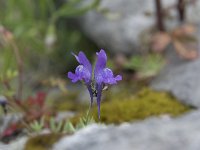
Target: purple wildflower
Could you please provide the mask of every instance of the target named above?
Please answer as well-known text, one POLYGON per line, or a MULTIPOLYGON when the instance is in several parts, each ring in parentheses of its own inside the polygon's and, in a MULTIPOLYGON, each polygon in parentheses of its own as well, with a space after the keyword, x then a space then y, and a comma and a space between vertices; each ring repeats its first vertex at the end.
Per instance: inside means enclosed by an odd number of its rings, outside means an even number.
POLYGON ((118 75, 115 78, 112 71, 112 70, 108 68, 106 68, 107 57, 105 52, 104 50, 100 50, 100 52, 97 52, 97 60, 96 65, 94 71, 94 79, 92 76, 92 66, 87 58, 83 52, 79 52, 79 54, 78 56, 74 54, 73 54, 76 58, 80 65, 76 67, 75 73, 70 72, 68 73, 68 77, 73 81, 71 82, 76 82, 80 80, 82 81, 83 80, 87 87, 90 94, 91 100, 91 106, 93 102, 93 97, 97 97, 98 115, 100 119, 100 109, 101 97, 102 91, 105 85, 110 84, 110 85, 118 83, 116 82, 122 80, 122 76, 118 75), (95 87, 92 86, 95 85, 95 87))
POLYGON ((71 72, 68 72, 68 77, 73 80, 71 81, 74 82, 74 83, 80 80, 84 80, 87 85, 90 81, 91 83, 92 75, 92 66, 91 64, 83 52, 79 52, 78 56, 74 54, 73 54, 78 62, 80 63, 79 67, 78 65, 75 71, 75 74, 71 72))
POLYGON ((122 80, 122 76, 118 75, 115 78, 112 71, 112 70, 108 68, 106 68, 107 57, 105 52, 104 50, 100 50, 100 52, 95 54, 97 54, 97 60, 94 72, 94 75, 96 83, 97 97, 98 112, 99 118, 100 116, 100 108, 101 96, 102 90, 105 84, 110 84, 110 85, 118 83, 116 82, 122 80))
POLYGON ((91 64, 83 52, 79 52, 78 56, 74 54, 73 54, 78 62, 79 62, 80 65, 77 66, 75 70, 75 73, 69 72, 68 73, 68 79, 69 77, 72 81, 74 83, 80 80, 81 81, 83 80, 87 87, 90 94, 91 100, 91 105, 92 107, 93 99, 93 93, 91 85, 92 81, 92 66, 91 64))

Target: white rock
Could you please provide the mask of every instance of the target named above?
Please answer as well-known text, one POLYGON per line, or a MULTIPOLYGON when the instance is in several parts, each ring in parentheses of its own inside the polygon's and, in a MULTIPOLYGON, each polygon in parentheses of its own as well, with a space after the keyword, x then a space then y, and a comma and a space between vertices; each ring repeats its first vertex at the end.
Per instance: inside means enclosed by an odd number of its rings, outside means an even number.
POLYGON ((134 150, 132 149, 141 150, 200 150, 200 119, 199 121, 200 115, 200 110, 197 110, 188 114, 183 117, 178 118, 174 119, 156 118, 151 118, 140 122, 127 124, 123 124, 119 126, 115 126, 111 125, 110 126, 98 125, 93 125, 86 127, 88 128, 83 129, 71 136, 67 136, 63 138, 54 145, 53 150, 100 150, 104 149, 113 150, 134 150))

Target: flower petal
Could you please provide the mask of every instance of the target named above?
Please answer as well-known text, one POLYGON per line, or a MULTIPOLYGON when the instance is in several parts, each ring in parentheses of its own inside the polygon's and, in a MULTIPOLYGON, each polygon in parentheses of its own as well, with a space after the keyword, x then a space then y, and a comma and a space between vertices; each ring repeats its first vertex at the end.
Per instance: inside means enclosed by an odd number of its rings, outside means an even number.
POLYGON ((99 53, 95 53, 97 54, 97 60, 95 68, 95 74, 97 74, 103 70, 106 66, 107 58, 107 57, 105 52, 102 48, 99 53))
POLYGON ((103 70, 96 75, 96 80, 98 84, 102 83, 102 82, 106 84, 117 84, 117 81, 122 80, 122 77, 119 75, 118 74, 115 78, 112 71, 112 70, 108 68, 104 68, 103 70))
POLYGON ((87 83, 89 83, 91 79, 91 74, 89 70, 84 66, 83 65, 79 65, 76 69, 75 72, 79 77, 81 81, 82 79, 87 83))
POLYGON ((92 73, 92 65, 91 64, 83 52, 81 52, 83 51, 79 52, 78 56, 73 53, 72 53, 75 57, 78 62, 90 71, 91 75, 92 73))
POLYGON ((117 83, 114 77, 112 70, 108 68, 105 68, 102 73, 103 78, 103 82, 107 84, 116 84, 117 83))
POLYGON ((79 80, 83 80, 87 83, 89 83, 91 80, 91 74, 89 70, 85 67, 82 65, 80 65, 76 68, 75 73, 75 74, 71 72, 68 73, 68 79, 69 77, 72 81, 73 82, 77 82, 79 80))
POLYGON ((122 80, 122 76, 121 75, 117 75, 115 78, 116 81, 118 81, 122 80))
POLYGON ((73 84, 74 83, 78 81, 78 79, 77 75, 71 72, 68 72, 68 78, 72 80, 73 84))

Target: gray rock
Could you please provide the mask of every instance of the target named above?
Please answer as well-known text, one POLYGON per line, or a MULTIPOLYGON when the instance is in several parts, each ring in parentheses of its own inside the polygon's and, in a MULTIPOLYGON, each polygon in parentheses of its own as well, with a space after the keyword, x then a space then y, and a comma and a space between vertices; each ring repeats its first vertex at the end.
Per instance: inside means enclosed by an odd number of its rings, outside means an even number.
MULTIPOLYGON (((151 87, 156 90, 162 91, 166 91, 170 92, 181 101, 192 106, 200 108, 200 58, 198 58, 194 60, 188 60, 181 58, 180 57, 176 52, 173 47, 169 47, 165 53, 166 59, 167 59, 169 63, 165 66, 157 77, 155 77, 151 83, 151 87)), ((196 36, 199 44, 200 42, 200 22, 197 22, 197 29, 196 36)), ((195 21, 195 14, 191 14, 191 18, 195 21)), ((193 6, 196 7, 200 7, 200 1, 197 1, 197 6, 193 6)), ((198 45, 197 50, 198 48, 198 53, 200 53, 200 48, 198 45)), ((191 6, 189 8, 189 12, 187 13, 191 13, 191 6)))
POLYGON ((151 26, 154 22, 152 18, 145 15, 145 11, 148 11, 148 8, 152 6, 151 0, 146 1, 146 0, 118 0, 112 1, 106 0, 102 0, 100 5, 100 9, 107 9, 109 12, 105 14, 95 11, 90 11, 79 20, 79 23, 84 32, 96 43, 100 46, 108 48, 108 49, 122 52, 130 52, 137 49, 138 43, 138 37, 141 32, 151 26))
POLYGON ((0 143, 0 150, 23 150, 25 146, 25 144, 28 138, 26 137, 20 137, 22 138, 18 139, 15 141, 8 144, 6 144, 0 143))
POLYGON ((154 89, 159 90, 165 90, 170 92, 175 96, 181 101, 194 106, 199 107, 200 107, 200 59, 196 59, 198 60, 183 63, 181 64, 166 67, 152 82, 151 85, 154 89))
POLYGON ((199 21, 200 15, 200 1, 197 0, 196 2, 188 7, 187 8, 187 15, 186 13, 187 17, 186 15, 188 21, 191 22, 196 23, 200 23, 200 19, 199 21))
POLYGON ((79 131, 75 134, 71 136, 67 136, 63 138, 55 144, 53 150, 100 150, 104 149, 109 150, 162 150, 200 150, 200 119, 199 121, 200 114, 200 110, 193 112, 188 114, 183 117, 174 119, 166 117, 160 118, 152 118, 145 120, 141 122, 128 124, 128 123, 123 124, 119 126, 115 126, 111 125, 107 126, 94 124, 83 129, 79 131))
MULTIPOLYGON (((194 60, 188 60, 181 58, 180 57, 176 52, 173 47, 169 47, 167 51, 165 51, 165 56, 169 63, 163 68, 159 75, 155 77, 151 83, 151 87, 156 90, 164 91, 168 91, 170 92, 181 101, 192 106, 198 107, 199 109, 200 105, 200 58, 198 58, 194 60)), ((200 43, 200 39, 199 35, 200 31, 198 30, 196 34, 198 40, 200 43)), ((198 54, 200 51, 199 46, 198 48, 198 54)), ((199 28, 197 29, 200 29, 200 25, 199 28)))
MULTIPOLYGON (((140 36, 142 32, 147 30, 155 24, 155 0, 114 0, 116 1, 108 0, 101 0, 99 8, 101 10, 108 10, 108 13, 102 13, 102 11, 91 11, 79 19, 79 24, 86 35, 101 47, 103 48, 105 47, 110 50, 115 52, 136 53, 140 51, 140 36), (150 12, 152 15, 145 15, 146 12, 150 12)), ((200 1, 196 1, 195 5, 189 5, 187 8, 187 13, 186 15, 189 22, 200 23, 199 19, 200 13, 200 1)), ((165 24, 168 28, 172 28, 176 27, 179 23, 177 15, 177 9, 171 9, 169 13, 171 17, 169 18, 165 18, 165 24)), ((176 4, 178 0, 162 0, 163 6, 165 8, 176 4)), ((87 2, 92 0, 84 0, 87 2)))

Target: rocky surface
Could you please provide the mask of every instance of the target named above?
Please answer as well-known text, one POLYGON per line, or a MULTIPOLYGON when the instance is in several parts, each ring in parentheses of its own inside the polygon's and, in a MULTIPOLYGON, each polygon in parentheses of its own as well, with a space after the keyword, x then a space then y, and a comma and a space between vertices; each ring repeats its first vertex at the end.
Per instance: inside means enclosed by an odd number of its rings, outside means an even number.
MULTIPOLYGON (((154 13, 155 11, 154 0, 115 0, 114 2, 110 0, 102 0, 99 7, 99 11, 91 11, 79 19, 79 24, 86 35, 101 47, 103 48, 105 47, 112 51, 117 52, 121 52, 130 53, 137 52, 142 48, 139 48, 140 39, 139 37, 143 31, 145 31, 151 27, 155 24, 155 17, 154 13)), ((200 13, 200 1, 196 1, 195 5, 190 5, 187 9, 187 17, 188 21, 196 23, 200 23, 199 19, 200 13)), ((166 26, 169 28, 174 28, 178 23, 177 18, 177 12, 175 9, 171 9, 169 14, 171 17, 165 19, 166 26)), ((162 0, 163 5, 165 8, 176 4, 177 0, 162 0)), ((92 0, 86 0, 87 2, 92 0)))
POLYGON ((111 125, 110 126, 98 125, 95 124, 87 127, 79 131, 75 135, 69 136, 63 138, 55 144, 53 150, 81 150, 85 149, 90 150, 100 150, 104 149, 115 150, 130 150, 134 149, 139 150, 200 150, 200 144, 200 111, 198 110, 179 118, 159 117, 161 118, 151 118, 137 123, 123 124, 119 126, 115 126, 111 125))
POLYGON ((120 0, 115 0, 115 2, 107 0, 102 0, 100 5, 100 9, 109 11, 105 14, 101 13, 103 12, 92 11, 83 16, 79 21, 82 29, 87 35, 89 37, 97 44, 102 47, 106 47, 111 50, 114 50, 122 52, 130 52, 137 49, 138 44, 135 43, 138 41, 138 36, 140 32, 149 27, 153 24, 153 19, 150 17, 144 14, 148 9, 152 5, 150 1, 140 0, 133 0, 135 1, 130 0, 126 1, 120 0))
MULTIPOLYGON (((181 101, 192 106, 200 108, 200 57, 196 59, 192 60, 187 60, 180 57, 172 47, 169 47, 165 53, 166 58, 168 62, 168 63, 161 71, 153 80, 151 83, 151 87, 155 89, 156 90, 165 91, 169 91, 181 101)), ((197 39, 200 43, 200 38, 199 33, 200 35, 200 26, 198 26, 197 34, 197 39)), ((198 46, 198 53, 200 53, 200 50, 198 46)))
POLYGON ((0 143, 0 150, 23 150, 25 146, 26 140, 27 142, 27 137, 20 137, 22 138, 15 140, 17 141, 10 142, 12 143, 6 144, 0 143))
POLYGON ((157 90, 165 90, 170 92, 175 96, 181 101, 185 103, 189 104, 193 106, 200 107, 200 59, 198 58, 197 60, 181 63, 167 66, 151 83, 153 88, 157 90))

